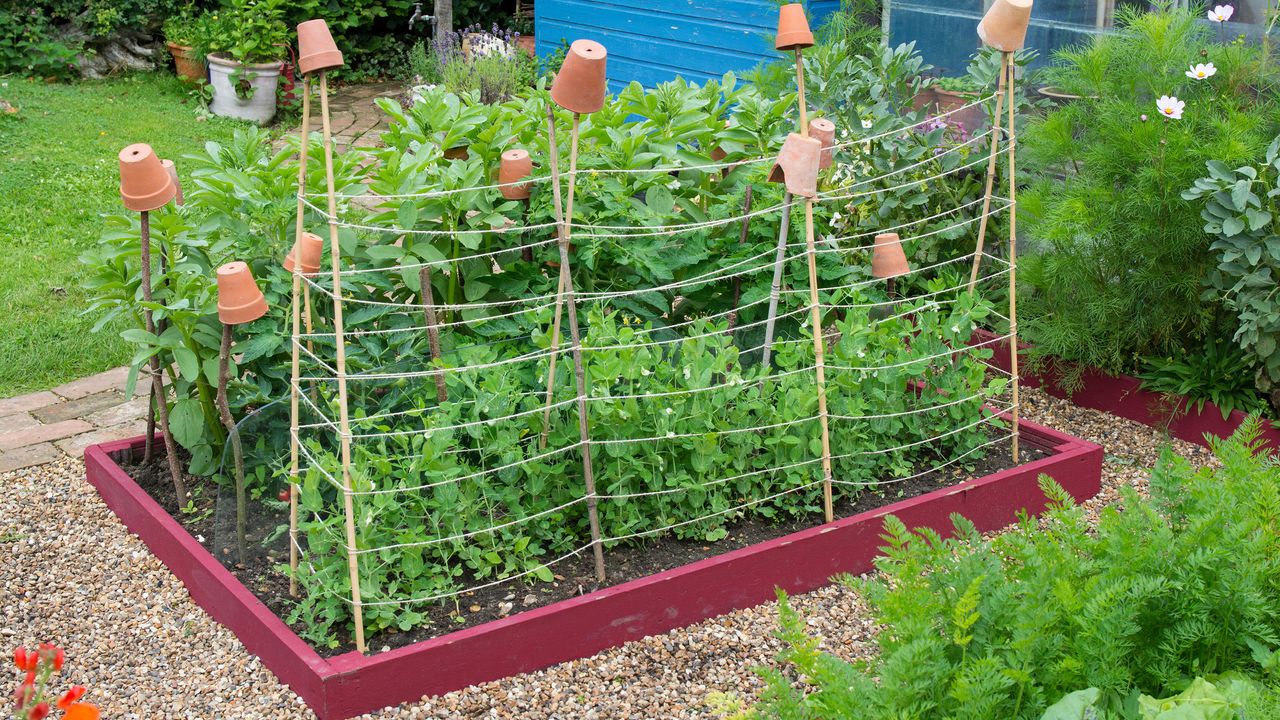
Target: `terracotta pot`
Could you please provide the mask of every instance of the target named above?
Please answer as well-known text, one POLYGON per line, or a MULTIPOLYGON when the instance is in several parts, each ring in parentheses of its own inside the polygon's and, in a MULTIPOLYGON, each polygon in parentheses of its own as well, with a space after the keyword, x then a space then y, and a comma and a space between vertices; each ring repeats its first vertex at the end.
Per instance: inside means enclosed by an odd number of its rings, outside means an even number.
POLYGON ((606 66, 607 52, 604 46, 592 40, 580 39, 573 42, 552 85, 551 98, 561 107, 572 112, 583 114, 595 112, 602 108, 606 94, 606 66))
MULTIPOLYGON (((937 114, 946 113, 968 105, 978 99, 978 92, 961 92, 934 87, 933 91, 934 103, 937 114)), ((967 129, 972 130, 982 126, 987 120, 984 108, 980 105, 975 105, 958 112, 953 112, 945 118, 952 124, 958 124, 967 129)))
POLYGON ((515 40, 518 48, 531 56, 536 55, 536 38, 532 35, 526 36, 522 35, 515 40))
POLYGON ((244 262, 234 261, 217 268, 218 306, 219 319, 223 324, 232 325, 247 323, 262 317, 268 310, 267 302, 255 281, 248 265, 244 262))
POLYGON ((172 181, 175 187, 175 204, 181 207, 184 203, 184 198, 182 189, 175 165, 173 161, 168 159, 162 159, 162 164, 172 181))
POLYGON ((977 30, 980 39, 988 46, 1002 52, 1014 52, 1023 48, 1032 8, 1033 0, 995 0, 978 25, 977 30))
POLYGON ((324 245, 324 240, 316 234, 304 232, 299 237, 283 262, 283 267, 290 272, 294 272, 295 264, 295 258, 301 257, 301 272, 305 274, 314 274, 319 271, 324 245))
POLYGON ((819 167, 823 169, 831 167, 833 163, 833 148, 835 144, 835 125, 831 120, 824 118, 816 118, 809 123, 809 135, 821 141, 822 145, 819 167))
POLYGON ((339 68, 344 66, 343 55, 338 49, 325 20, 321 19, 313 19, 301 23, 297 26, 298 44, 298 66, 301 73, 305 75, 315 72, 339 68))
POLYGON ((205 64, 195 56, 193 49, 189 46, 181 45, 171 42, 166 42, 166 46, 170 50, 175 66, 175 74, 181 78, 197 82, 206 79, 207 73, 205 64))
POLYGON ((451 160, 465 160, 469 158, 469 151, 468 146, 457 146, 443 151, 443 158, 451 160))
POLYGON ((814 45, 814 39, 805 15, 804 6, 800 3, 791 3, 781 7, 779 11, 778 23, 775 46, 779 50, 791 50, 810 47, 814 45))
MULTIPOLYGON (((1058 105, 1065 105, 1085 98, 1085 96, 1078 95, 1067 92, 1054 86, 1044 86, 1037 89, 1037 92, 1041 95, 1048 98, 1058 105)), ((1098 95, 1090 95, 1089 99, 1097 99, 1098 95)))
POLYGON ((769 177, 770 182, 784 182, 786 189, 794 195, 809 198, 815 197, 817 193, 817 176, 821 160, 822 142, 817 138, 803 136, 797 133, 791 133, 787 138, 769 177))
POLYGON ((530 197, 530 184, 526 183, 518 185, 506 185, 530 176, 532 172, 532 161, 527 150, 521 149, 511 149, 502 154, 498 177, 499 183, 505 185, 499 189, 503 197, 512 200, 526 199, 530 197))
POLYGON ((884 233, 876 236, 873 247, 872 268, 872 275, 876 278, 891 278, 907 274, 911 271, 903 249, 899 235, 895 233, 884 233))
POLYGON ((127 209, 135 211, 151 211, 162 207, 176 196, 176 188, 174 182, 162 163, 150 146, 144 143, 137 143, 126 147, 119 153, 120 189, 123 202, 127 209))

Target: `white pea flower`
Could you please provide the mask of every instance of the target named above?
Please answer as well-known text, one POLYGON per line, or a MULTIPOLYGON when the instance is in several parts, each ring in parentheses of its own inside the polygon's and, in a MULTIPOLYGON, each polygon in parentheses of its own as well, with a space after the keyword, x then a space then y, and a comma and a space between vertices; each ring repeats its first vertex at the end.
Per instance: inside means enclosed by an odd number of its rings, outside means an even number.
POLYGON ((1171 119, 1181 119, 1186 102, 1178 100, 1175 96, 1166 96, 1159 97, 1156 104, 1162 115, 1171 119))
POLYGON ((858 350, 856 354, 858 355, 856 356, 863 359, 866 355, 865 351, 861 350, 858 350))
POLYGON ((1197 64, 1190 67, 1185 73, 1187 77, 1199 80, 1206 79, 1216 74, 1217 68, 1211 63, 1197 64))
POLYGON ((691 369, 687 366, 683 368, 683 375, 686 380, 691 380, 691 369))
POLYGON ((1232 16, 1234 12, 1233 6, 1229 5, 1217 5, 1207 12, 1207 16, 1210 21, 1221 23, 1227 22, 1232 16))
POLYGON ((955 325, 954 324, 951 328, 951 332, 954 334, 958 334, 960 331, 959 327, 955 325))
POLYGON ((848 133, 849 134, 847 129, 841 129, 840 133, 842 138, 843 137, 848 137, 848 133))
POLYGON ((862 129, 871 129, 873 126, 873 120, 865 118, 861 120, 862 129))
POLYGON ((674 412, 673 408, 667 407, 669 408, 665 408, 665 413, 668 415, 672 415, 674 412))
POLYGON ((681 183, 678 179, 674 179, 668 186, 670 190, 677 190, 681 187, 681 183))
POLYGON ((666 435, 668 439, 669 438, 673 438, 677 435, 672 431, 668 431, 666 435))
POLYGON ((651 371, 647 368, 642 368, 640 372, 642 376, 646 377, 651 375, 651 371))

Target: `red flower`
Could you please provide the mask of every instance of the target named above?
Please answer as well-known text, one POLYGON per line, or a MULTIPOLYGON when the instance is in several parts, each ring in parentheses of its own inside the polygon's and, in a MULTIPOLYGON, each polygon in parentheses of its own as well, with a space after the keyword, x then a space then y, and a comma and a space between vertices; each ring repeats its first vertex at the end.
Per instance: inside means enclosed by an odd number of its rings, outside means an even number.
POLYGON ((82 703, 75 703, 70 706, 62 720, 101 720, 101 714, 98 708, 94 705, 82 703))
POLYGON ((19 710, 24 709, 29 702, 35 697, 35 689, 33 684, 24 682, 17 689, 14 693, 14 697, 16 706, 19 710))
POLYGON ((15 663, 19 669, 25 672, 31 671, 35 669, 39 659, 37 653, 28 651, 25 647, 18 647, 14 652, 14 659, 15 663))
POLYGON ((50 714, 50 707, 47 702, 41 702, 32 708, 28 713, 28 720, 43 720, 50 714))
POLYGON ((60 671, 64 665, 65 657, 64 649, 59 648, 55 648, 53 656, 53 666, 56 671, 60 671))
POLYGON ((59 710, 66 711, 72 704, 77 702, 86 692, 85 686, 76 685, 71 688, 57 701, 56 706, 59 710))
POLYGON ((36 678, 36 670, 29 670, 25 675, 23 683, 28 684, 34 685, 36 678))

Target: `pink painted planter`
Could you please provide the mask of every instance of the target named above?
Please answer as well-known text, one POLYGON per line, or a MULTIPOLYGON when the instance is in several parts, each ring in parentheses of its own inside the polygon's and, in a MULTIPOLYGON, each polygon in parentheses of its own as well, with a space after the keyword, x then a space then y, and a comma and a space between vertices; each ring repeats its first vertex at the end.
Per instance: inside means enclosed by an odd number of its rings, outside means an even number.
MULTIPOLYGON (((1052 362, 1049 373, 1037 374, 1025 372, 1025 361, 1019 364, 1024 386, 1042 388, 1051 395, 1069 400, 1079 406, 1100 410, 1168 432, 1172 437, 1206 446, 1205 434, 1222 438, 1229 437, 1248 416, 1239 410, 1233 411, 1224 422, 1220 408, 1207 401, 1202 411, 1198 411, 1184 396, 1172 402, 1167 396, 1141 388, 1141 380, 1130 376, 1114 376, 1091 367, 1082 377, 1083 388, 1069 394, 1053 379, 1052 362)), ((976 330, 970 344, 980 343, 994 351, 988 362, 1008 372, 1010 365, 1009 339, 997 340, 998 335, 982 330, 976 330)), ((1264 427, 1263 438, 1269 447, 1280 449, 1280 431, 1272 424, 1264 427)), ((1026 354, 1027 344, 1020 344, 1022 355, 1026 354)))
POLYGON ((322 720, 336 720, 519 673, 533 671, 775 598, 775 587, 800 593, 825 585, 834 574, 869 572, 878 553, 884 515, 895 514, 911 527, 930 527, 945 533, 951 529, 950 513, 961 513, 985 532, 1013 523, 1019 510, 1039 512, 1046 503, 1036 481, 1041 473, 1051 476, 1079 500, 1094 496, 1100 488, 1102 447, 1023 421, 1022 443, 1049 451, 1051 455, 1023 465, 871 511, 523 613, 369 657, 352 652, 328 659, 322 658, 223 567, 118 466, 116 457, 143 449, 143 437, 90 447, 85 454, 87 477, 111 509, 182 580, 196 603, 229 629, 281 680, 301 696, 322 720))

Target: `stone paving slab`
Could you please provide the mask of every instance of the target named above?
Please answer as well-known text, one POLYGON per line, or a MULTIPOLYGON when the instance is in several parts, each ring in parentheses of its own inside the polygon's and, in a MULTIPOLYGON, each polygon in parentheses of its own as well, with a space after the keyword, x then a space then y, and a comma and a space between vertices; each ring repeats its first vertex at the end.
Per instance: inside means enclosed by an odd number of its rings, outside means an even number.
POLYGON ((0 472, 48 463, 67 455, 81 458, 85 448, 91 445, 135 436, 144 433, 149 405, 148 382, 138 382, 134 397, 127 397, 123 391, 128 373, 127 367, 119 367, 61 385, 51 390, 0 400, 0 472))

